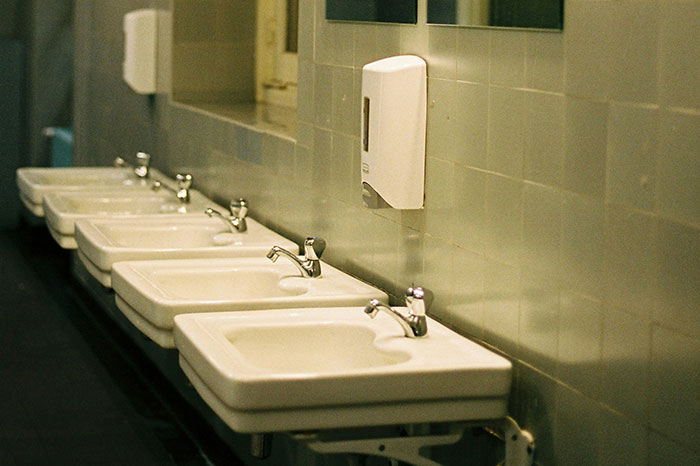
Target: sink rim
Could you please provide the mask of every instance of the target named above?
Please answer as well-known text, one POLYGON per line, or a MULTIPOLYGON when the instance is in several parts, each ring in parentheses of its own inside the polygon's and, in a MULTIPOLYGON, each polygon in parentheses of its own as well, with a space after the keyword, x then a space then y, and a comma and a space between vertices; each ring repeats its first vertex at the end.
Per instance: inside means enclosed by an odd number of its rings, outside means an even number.
POLYGON ((100 191, 87 190, 71 191, 56 191, 46 194, 43 199, 43 207, 47 223, 59 234, 73 236, 75 231, 75 222, 80 219, 103 218, 133 218, 155 216, 174 216, 178 217, 184 215, 198 214, 207 207, 224 209, 197 191, 190 191, 192 200, 187 206, 192 212, 140 213, 124 213, 76 212, 68 207, 68 202, 75 198, 119 198, 128 197, 137 202, 138 198, 147 199, 161 199, 167 203, 177 207, 178 202, 172 193, 167 192, 154 192, 150 189, 130 190, 119 190, 105 189, 100 191))
POLYGON ((146 180, 140 180, 133 176, 131 168, 122 167, 21 167, 16 170, 16 181, 20 192, 31 205, 41 206, 44 195, 50 192, 61 191, 98 191, 106 189, 119 189, 126 190, 147 188, 150 182, 157 179, 168 180, 166 176, 156 169, 152 168, 150 177, 146 180), (106 174, 106 180, 110 180, 115 175, 123 175, 125 180, 131 175, 136 185, 122 185, 118 183, 103 185, 77 183, 73 184, 59 184, 43 183, 31 178, 46 173, 54 174, 59 172, 71 173, 90 175, 94 174, 98 175, 106 174))
POLYGON ((357 306, 364 305, 371 299, 387 299, 386 293, 322 262, 323 274, 321 278, 309 279, 301 277, 295 266, 289 262, 281 260, 273 263, 262 255, 258 257, 237 257, 208 259, 184 259, 137 261, 127 261, 115 263, 112 268, 112 286, 117 296, 132 310, 155 327, 172 331, 175 316, 186 313, 197 313, 253 310, 309 307, 335 305, 357 306), (163 268, 176 270, 195 275, 203 270, 224 270, 236 268, 262 268, 275 271, 286 281, 286 286, 300 286, 309 287, 305 294, 273 297, 248 297, 244 299, 232 295, 230 299, 206 300, 198 300, 170 297, 163 295, 151 278, 146 275, 145 270, 163 268))
POLYGON ((162 226, 213 227, 223 232, 228 231, 220 220, 210 218, 203 213, 199 214, 194 213, 183 216, 155 215, 137 219, 133 217, 117 218, 107 217, 78 220, 75 224, 75 236, 77 244, 85 256, 103 272, 111 272, 113 263, 140 260, 214 258, 262 256, 274 245, 279 245, 292 251, 298 251, 298 246, 290 240, 269 229, 251 218, 247 219, 248 230, 243 233, 230 233, 237 241, 228 244, 179 248, 169 247, 153 247, 123 246, 118 244, 101 228, 108 226, 134 225, 145 229, 162 226))
POLYGON ((428 338, 410 339, 404 337, 400 326, 387 315, 381 314, 375 319, 369 319, 363 312, 363 307, 340 308, 309 308, 218 313, 184 314, 175 317, 175 343, 182 357, 189 363, 206 386, 227 406, 236 410, 260 410, 405 401, 507 397, 510 390, 512 365, 508 360, 457 334, 430 318, 428 338), (308 326, 324 322, 347 321, 375 329, 377 337, 373 343, 383 349, 408 351, 412 357, 406 362, 373 368, 322 373, 280 373, 252 370, 246 364, 242 364, 234 345, 224 336, 233 325, 249 325, 252 329, 267 322, 301 322, 308 326))

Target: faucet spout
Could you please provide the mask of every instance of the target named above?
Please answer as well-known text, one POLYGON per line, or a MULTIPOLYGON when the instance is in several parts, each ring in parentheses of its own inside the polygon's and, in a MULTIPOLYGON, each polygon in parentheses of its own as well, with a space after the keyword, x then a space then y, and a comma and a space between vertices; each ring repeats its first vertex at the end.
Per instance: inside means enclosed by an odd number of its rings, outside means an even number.
POLYGON ((136 166, 132 165, 122 158, 118 156, 114 159, 113 164, 116 167, 128 167, 132 169, 134 174, 137 178, 144 179, 149 178, 150 174, 150 162, 151 158, 150 154, 143 152, 138 152, 136 155, 136 166))
POLYGON ((204 213, 210 217, 215 217, 221 220, 229 229, 233 233, 239 232, 240 233, 247 231, 247 224, 246 220, 247 210, 247 202, 241 198, 236 201, 232 199, 230 206, 231 216, 227 216, 212 208, 207 208, 204 213))
POLYGON ((364 308, 364 312, 371 318, 375 318, 380 311, 390 315, 401 327, 406 337, 411 338, 419 338, 427 335, 427 319, 425 313, 424 292, 422 288, 409 288, 407 292, 406 301, 408 308, 408 314, 406 315, 398 311, 376 299, 369 301, 368 305, 364 308))
POLYGON ((150 174, 150 161, 151 157, 150 154, 143 152, 139 152, 136 154, 137 164, 133 171, 135 175, 139 178, 144 179, 149 178, 150 174))
POLYGON ((176 177, 177 185, 177 189, 164 184, 159 180, 154 181, 151 186, 151 190, 158 191, 163 188, 174 193, 179 201, 185 204, 190 202, 190 188, 192 184, 192 176, 189 174, 177 174, 176 177))
POLYGON ((321 268, 320 259, 326 244, 323 239, 316 237, 309 237, 304 241, 305 255, 299 257, 285 249, 279 246, 273 246, 267 254, 266 257, 275 263, 280 256, 290 260, 299 270, 302 276, 308 278, 317 278, 321 276, 321 268))

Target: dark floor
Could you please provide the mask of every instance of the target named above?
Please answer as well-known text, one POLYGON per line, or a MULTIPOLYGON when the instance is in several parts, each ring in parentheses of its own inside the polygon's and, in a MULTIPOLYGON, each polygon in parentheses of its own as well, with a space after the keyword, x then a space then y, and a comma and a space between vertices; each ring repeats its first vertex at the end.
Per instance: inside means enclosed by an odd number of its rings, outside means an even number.
MULTIPOLYGON (((163 388, 149 378, 157 378, 139 365, 138 356, 124 354, 108 328, 95 322, 85 310, 93 304, 73 282, 68 271, 68 255, 55 244, 44 228, 21 227, 21 229, 0 231, 0 465, 196 465, 225 464, 216 457, 228 457, 214 447, 208 452, 192 433, 197 424, 181 421, 188 411, 164 403, 163 388)), ((229 456, 225 463, 233 464, 229 456)))

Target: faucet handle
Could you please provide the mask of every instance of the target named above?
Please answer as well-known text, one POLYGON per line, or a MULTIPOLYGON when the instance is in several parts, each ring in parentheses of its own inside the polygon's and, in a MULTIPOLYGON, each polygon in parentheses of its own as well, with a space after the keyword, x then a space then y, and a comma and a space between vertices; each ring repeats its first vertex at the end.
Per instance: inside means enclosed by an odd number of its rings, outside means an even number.
POLYGON ((142 166, 149 166, 151 157, 149 153, 143 152, 137 152, 136 156, 137 164, 137 165, 142 166))
POLYGON ((248 210, 248 204, 246 200, 242 198, 237 199, 239 200, 231 200, 229 207, 232 216, 241 219, 246 218, 248 210))
POLYGON ((193 180, 192 175, 188 174, 177 174, 176 176, 177 186, 179 190, 186 190, 190 188, 193 180))
POLYGON ((136 167, 133 172, 140 178, 148 178, 149 174, 150 161, 151 157, 150 154, 143 152, 138 152, 136 155, 136 167))
POLYGON ((304 242, 304 254, 307 260, 319 260, 323 253, 326 247, 326 241, 319 237, 308 237, 304 242))
POLYGON ((113 166, 116 167, 123 167, 127 166, 127 164, 125 160, 122 157, 118 156, 114 159, 113 164, 113 166))
POLYGON ((427 310, 433 302, 434 298, 433 294, 429 290, 425 290, 421 287, 409 287, 406 292, 405 300, 411 314, 418 316, 425 315, 427 310))

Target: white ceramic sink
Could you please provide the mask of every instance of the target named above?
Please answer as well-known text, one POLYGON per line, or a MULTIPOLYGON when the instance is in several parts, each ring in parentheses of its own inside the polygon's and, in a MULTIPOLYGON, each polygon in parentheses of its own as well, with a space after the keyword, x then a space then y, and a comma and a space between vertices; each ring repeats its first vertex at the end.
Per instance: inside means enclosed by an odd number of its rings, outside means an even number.
POLYGON ((190 190, 191 202, 186 204, 177 200, 174 194, 168 191, 155 192, 149 189, 143 190, 61 191, 49 193, 44 196, 43 203, 47 225, 52 235, 63 248, 70 249, 78 248, 74 236, 74 225, 77 220, 94 218, 115 217, 129 217, 149 215, 176 215, 196 213, 200 214, 208 207, 212 206, 217 209, 224 209, 194 190, 190 190))
POLYGON ((428 336, 421 338, 406 338, 396 321, 383 313, 371 320, 363 311, 363 307, 342 308, 294 309, 178 315, 175 319, 175 342, 180 355, 180 365, 203 399, 235 431, 247 433, 280 432, 395 424, 496 419, 506 416, 512 369, 509 361, 428 318, 428 336))
POLYGON ((146 181, 135 176, 132 168, 98 167, 44 168, 32 167, 26 167, 17 169, 16 177, 21 199, 29 211, 40 217, 44 216, 42 202, 44 194, 56 191, 66 191, 93 190, 106 188, 113 189, 146 189, 153 180, 166 178, 163 174, 154 169, 150 169, 150 178, 146 181))
POLYGON ((211 258, 264 256, 273 245, 278 245, 296 253, 298 248, 293 242, 272 231, 250 218, 246 218, 247 230, 241 233, 232 233, 220 220, 201 214, 165 218, 156 216, 136 218, 106 218, 77 221, 75 225, 75 239, 79 249, 78 255, 90 273, 106 287, 111 287, 111 266, 116 262, 141 260, 211 258))
POLYGON ((386 299, 386 294, 322 262, 322 276, 318 278, 303 278, 293 263, 280 259, 274 264, 263 256, 248 258, 208 259, 120 262, 112 265, 112 285, 116 294, 117 306, 136 327, 162 347, 170 348, 174 347, 173 335, 174 317, 179 314, 192 313, 309 307, 348 306, 363 305, 373 298, 386 299))

